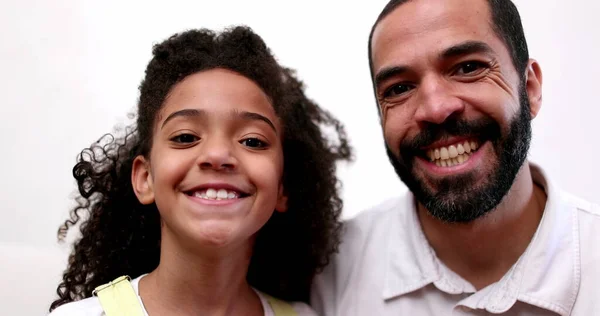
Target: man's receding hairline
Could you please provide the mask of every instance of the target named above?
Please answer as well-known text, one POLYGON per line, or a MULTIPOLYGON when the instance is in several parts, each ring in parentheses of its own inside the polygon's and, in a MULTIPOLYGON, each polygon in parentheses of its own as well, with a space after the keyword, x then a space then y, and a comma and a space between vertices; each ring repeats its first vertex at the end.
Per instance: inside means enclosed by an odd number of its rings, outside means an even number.
MULTIPOLYGON (((407 0, 398 2, 395 7, 384 14, 379 16, 372 28, 371 32, 369 36, 369 56, 371 72, 371 78, 375 73, 373 61, 373 55, 374 49, 373 45, 375 34, 381 23, 384 20, 406 3, 414 1, 415 0, 407 0)), ((491 2, 488 0, 480 0, 486 4, 488 18, 488 25, 495 35, 500 41, 507 50, 511 59, 511 63, 517 72, 518 72, 517 66, 511 55, 509 42, 508 44, 503 35, 494 22, 491 2)))

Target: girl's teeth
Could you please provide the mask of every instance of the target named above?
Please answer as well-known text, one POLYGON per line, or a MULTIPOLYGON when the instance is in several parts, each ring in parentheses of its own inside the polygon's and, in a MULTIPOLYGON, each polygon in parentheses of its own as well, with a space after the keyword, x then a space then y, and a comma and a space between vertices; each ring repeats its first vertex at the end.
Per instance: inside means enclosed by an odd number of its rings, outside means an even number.
POLYGON ((199 198, 213 200, 219 200, 234 199, 238 198, 238 193, 234 191, 230 191, 223 189, 215 190, 217 189, 208 188, 210 189, 194 192, 194 196, 199 198))
POLYGON ((209 199, 215 199, 217 196, 217 191, 215 189, 209 188, 211 189, 206 190, 206 194, 209 199))
POLYGON ((226 199, 228 195, 228 192, 226 190, 222 189, 221 189, 217 191, 217 199, 226 199))

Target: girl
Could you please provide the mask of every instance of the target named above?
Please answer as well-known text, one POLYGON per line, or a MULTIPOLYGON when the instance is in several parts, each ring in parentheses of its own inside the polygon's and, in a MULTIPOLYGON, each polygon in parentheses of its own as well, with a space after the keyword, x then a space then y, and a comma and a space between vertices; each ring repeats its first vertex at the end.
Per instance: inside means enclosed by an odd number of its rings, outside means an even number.
POLYGON ((175 35, 155 47, 142 82, 135 126, 122 138, 105 137, 82 152, 73 170, 79 189, 78 205, 58 231, 60 240, 74 224, 81 223, 81 238, 75 243, 68 267, 57 290, 59 298, 50 305, 51 315, 111 315, 102 297, 103 289, 123 285, 128 281, 108 283, 121 276, 130 276, 136 305, 144 315, 279 315, 282 309, 297 315, 314 315, 306 303, 312 276, 327 263, 339 242, 341 202, 337 189, 335 161, 350 159, 351 151, 341 124, 304 95, 302 83, 287 69, 278 64, 260 37, 246 27, 236 27, 217 34, 207 30, 194 30, 175 35), (329 126, 335 129, 336 142, 329 142, 319 128, 329 126))

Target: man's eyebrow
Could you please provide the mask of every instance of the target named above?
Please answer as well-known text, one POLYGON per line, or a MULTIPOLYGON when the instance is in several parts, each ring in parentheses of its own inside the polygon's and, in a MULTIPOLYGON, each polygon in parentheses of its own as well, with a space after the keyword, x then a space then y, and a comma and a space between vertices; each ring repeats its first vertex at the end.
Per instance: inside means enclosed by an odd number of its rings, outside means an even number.
MULTIPOLYGON (((480 53, 491 55, 495 54, 495 51, 486 43, 479 41, 468 41, 449 47, 439 54, 439 59, 447 59, 471 54, 480 53)), ((375 85, 378 86, 384 81, 392 77, 400 75, 410 70, 409 66, 397 65, 395 66, 385 67, 376 74, 374 78, 375 85)))
MULTIPOLYGON (((440 59, 446 59, 476 53, 483 53, 489 55, 491 55, 495 53, 493 49, 486 43, 478 41, 467 41, 450 47, 441 52, 439 56, 440 59)), ((400 75, 408 71, 410 67, 399 65, 401 66, 392 66, 384 68, 377 73, 374 79, 375 85, 378 86, 384 81, 392 77, 400 75)))
POLYGON ((161 126, 161 130, 166 124, 166 123, 175 118, 180 117, 201 117, 206 116, 206 112, 204 110, 196 109, 182 109, 184 110, 177 111, 170 114, 164 121, 161 126))
POLYGON ((384 81, 392 77, 400 75, 408 71, 408 67, 404 66, 390 66, 392 67, 388 67, 384 68, 377 73, 375 77, 375 85, 378 86, 384 81))
POLYGON ((494 54, 494 50, 487 44, 483 42, 477 41, 467 41, 462 43, 461 43, 448 48, 441 52, 439 56, 440 59, 445 59, 462 56, 470 54, 479 53, 483 53, 489 55, 494 54))

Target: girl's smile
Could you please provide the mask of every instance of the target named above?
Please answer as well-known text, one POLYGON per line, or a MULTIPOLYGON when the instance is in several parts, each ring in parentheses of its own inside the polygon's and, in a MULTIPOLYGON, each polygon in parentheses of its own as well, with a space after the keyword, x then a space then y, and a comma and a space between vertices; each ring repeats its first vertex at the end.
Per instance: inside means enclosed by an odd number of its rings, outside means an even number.
POLYGON ((279 121, 270 100, 260 87, 250 79, 231 71, 222 69, 212 69, 191 75, 175 85, 166 100, 159 119, 156 124, 150 159, 143 164, 138 163, 140 187, 147 187, 148 202, 156 202, 164 223, 163 234, 183 234, 200 245, 212 248, 242 242, 251 242, 251 237, 268 221, 274 210, 285 211, 286 207, 281 180, 283 172, 283 154, 279 121))

